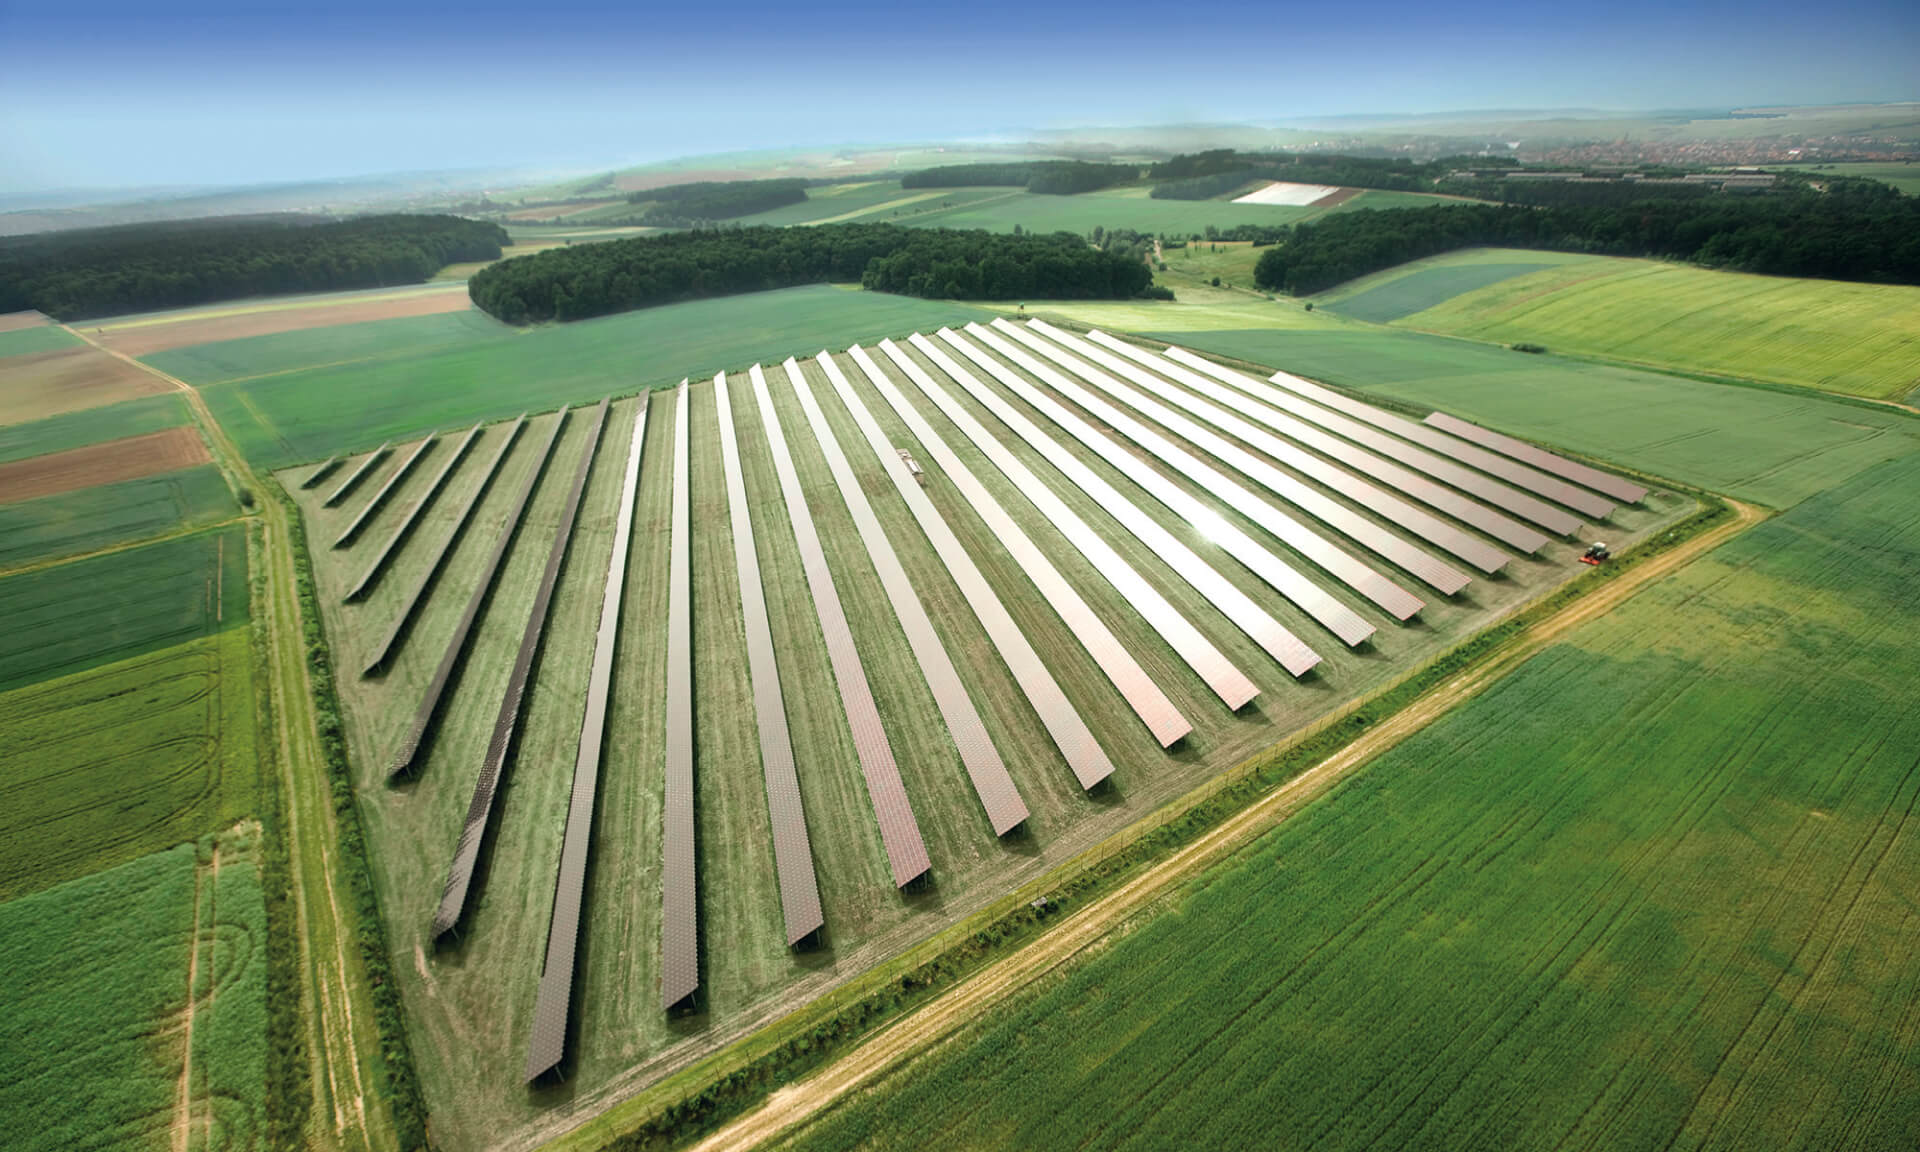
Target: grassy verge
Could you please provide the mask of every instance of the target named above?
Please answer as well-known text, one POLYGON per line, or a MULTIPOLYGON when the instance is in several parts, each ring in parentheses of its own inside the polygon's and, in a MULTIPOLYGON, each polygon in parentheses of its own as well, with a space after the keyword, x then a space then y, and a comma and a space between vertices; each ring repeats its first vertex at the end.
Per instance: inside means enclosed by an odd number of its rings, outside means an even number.
POLYGON ((587 1123, 551 1146, 568 1148, 663 1149, 683 1143, 742 1113, 771 1091, 841 1056, 876 1028, 925 1002, 970 973, 1038 936, 1057 913, 1090 902, 1191 842, 1249 804, 1324 759, 1461 671, 1499 659, 1530 627, 1648 560, 1730 517, 1732 508, 1708 493, 1692 491, 1702 508, 1657 537, 1620 555, 1614 563, 1573 581, 1320 722, 1270 747, 1047 876, 1016 890, 954 926, 740 1043, 682 1071, 587 1123))

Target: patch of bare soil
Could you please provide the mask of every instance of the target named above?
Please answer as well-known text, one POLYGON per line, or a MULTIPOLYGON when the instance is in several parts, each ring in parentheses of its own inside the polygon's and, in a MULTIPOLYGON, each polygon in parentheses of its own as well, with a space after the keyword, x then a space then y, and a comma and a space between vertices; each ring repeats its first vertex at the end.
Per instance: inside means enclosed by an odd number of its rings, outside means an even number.
POLYGON ((136 365, 127 364, 93 347, 76 345, 0 359, 0 424, 25 423, 56 415, 166 391, 166 387, 136 365))
POLYGON ((105 327, 89 335, 102 345, 135 358, 170 349, 255 336, 397 318, 422 316, 469 310, 471 304, 464 285, 452 284, 444 289, 318 302, 294 306, 259 305, 241 310, 219 310, 184 315, 179 318, 148 321, 117 328, 105 327))
POLYGON ((192 427, 184 426, 0 464, 0 503, 12 503, 169 472, 210 462, 206 447, 192 427))

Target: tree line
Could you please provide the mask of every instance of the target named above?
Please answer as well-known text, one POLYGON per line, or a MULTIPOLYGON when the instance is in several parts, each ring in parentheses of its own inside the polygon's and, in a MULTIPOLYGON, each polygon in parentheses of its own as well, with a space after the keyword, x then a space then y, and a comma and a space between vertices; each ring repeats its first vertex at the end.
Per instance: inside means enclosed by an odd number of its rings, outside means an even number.
POLYGON ((1101 251, 1072 233, 1006 235, 974 230, 916 229, 886 224, 842 224, 790 229, 767 227, 692 230, 551 250, 482 268, 469 282, 470 296, 478 307, 508 324, 573 320, 680 301, 825 282, 858 282, 868 289, 927 298, 972 300, 1038 298, 1129 298, 1150 286, 1152 273, 1145 263, 1124 253, 1101 251))
POLYGON ((719 182, 697 182, 666 186, 634 193, 628 197, 630 202, 653 204, 639 220, 643 224, 667 227, 685 227, 707 222, 728 220, 806 201, 808 181, 796 178, 769 179, 719 182))
POLYGON ((1284 243, 1263 254, 1254 271, 1258 287, 1300 295, 1321 291, 1350 279, 1417 259, 1464 247, 1495 246, 1679 259, 1715 268, 1776 275, 1920 285, 1920 202, 1876 181, 1836 179, 1823 186, 1794 182, 1766 195, 1647 199, 1597 205, 1566 203, 1550 206, 1455 204, 1429 208, 1347 212, 1295 226, 1284 243))
POLYGON ((1176 156, 1153 165, 1148 176, 1161 182, 1149 193, 1153 198, 1187 200, 1209 199, 1256 179, 1404 191, 1431 191, 1435 181, 1471 159, 1463 157, 1445 157, 1429 162, 1416 162, 1406 157, 1374 158, 1335 154, 1247 153, 1229 149, 1218 149, 1176 156))
POLYGON ((992 162, 943 166, 905 174, 901 179, 903 189, 990 186, 1021 187, 1032 193, 1067 195, 1092 191, 1139 178, 1139 167, 1132 165, 1058 160, 1054 161, 992 162))
POLYGON ((183 307, 237 297, 356 289, 423 282, 451 262, 497 260, 510 238, 499 225, 444 215, 381 215, 318 223, 314 217, 282 216, 163 222, 31 235, 0 240, 0 313, 33 309, 62 320, 183 307))

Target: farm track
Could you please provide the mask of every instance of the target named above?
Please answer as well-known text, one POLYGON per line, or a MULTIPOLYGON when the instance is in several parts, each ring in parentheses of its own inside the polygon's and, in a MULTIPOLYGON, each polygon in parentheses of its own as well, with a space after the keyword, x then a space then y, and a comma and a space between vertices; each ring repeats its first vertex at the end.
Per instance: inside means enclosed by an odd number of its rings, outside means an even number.
POLYGON ((1221 861, 1328 791, 1376 757, 1479 694, 1571 630, 1610 611, 1641 590, 1760 522, 1767 513, 1755 506, 1728 499, 1736 518, 1633 568, 1615 580, 1528 629, 1501 651, 1440 685, 1330 757, 1268 794, 1152 869, 1104 897, 1023 948, 985 968, 924 1007, 879 1032, 845 1056, 803 1080, 778 1091, 757 1108, 722 1127, 693 1147, 699 1152, 757 1147, 806 1121, 981 1017, 997 1004, 1099 942, 1180 884, 1221 861))
MULTIPOLYGON (((275 743, 293 884, 314 1109, 307 1134, 309 1148, 370 1152, 397 1148, 396 1135, 380 1095, 368 1092, 369 1065, 382 1057, 367 978, 356 951, 352 896, 343 892, 342 863, 336 856, 338 836, 325 761, 320 753, 287 509, 278 499, 262 498, 255 503, 262 525, 265 611, 256 611, 256 625, 265 628, 269 658, 268 680, 277 739, 275 743)), ((186 382, 91 339, 87 333, 67 327, 79 339, 141 369, 182 393, 213 457, 232 483, 260 493, 267 491, 197 391, 186 382)))

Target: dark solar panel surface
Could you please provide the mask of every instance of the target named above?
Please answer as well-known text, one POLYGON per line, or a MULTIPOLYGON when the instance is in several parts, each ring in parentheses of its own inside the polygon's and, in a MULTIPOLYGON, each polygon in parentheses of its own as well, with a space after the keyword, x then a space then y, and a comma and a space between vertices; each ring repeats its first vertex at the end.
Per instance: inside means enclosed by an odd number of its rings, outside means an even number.
POLYGON ((427 436, 401 463, 373 495, 355 518, 334 542, 333 547, 337 548, 350 546, 363 530, 368 526, 416 465, 427 454, 438 439, 438 432, 427 436))
POLYGON ((1626 503, 1638 503, 1646 496, 1647 488, 1527 443, 1441 412, 1434 412, 1424 419, 1426 423, 1442 431, 1491 449, 1516 460, 1582 485, 1626 503))
POLYGON ((483 425, 477 423, 460 441, 414 506, 396 528, 368 566, 362 577, 343 599, 350 602, 361 598, 371 590, 385 569, 387 563, 409 537, 452 475, 466 457, 471 447, 481 434, 483 425))
POLYGON ((666 738, 663 820, 661 1007, 670 1008, 694 995, 699 985, 694 810, 694 740, 691 611, 689 486, 689 402, 687 382, 683 380, 676 396, 669 580, 668 656, 665 728, 666 738))

